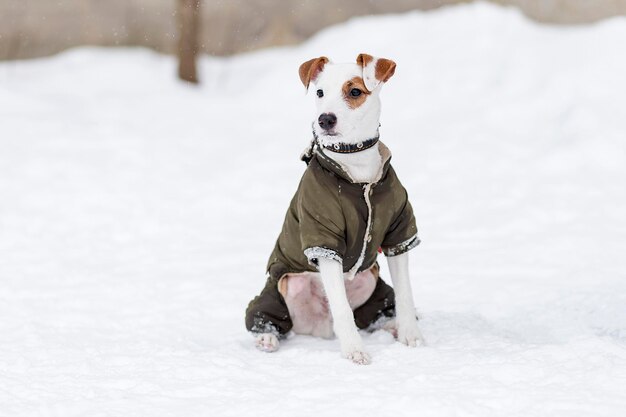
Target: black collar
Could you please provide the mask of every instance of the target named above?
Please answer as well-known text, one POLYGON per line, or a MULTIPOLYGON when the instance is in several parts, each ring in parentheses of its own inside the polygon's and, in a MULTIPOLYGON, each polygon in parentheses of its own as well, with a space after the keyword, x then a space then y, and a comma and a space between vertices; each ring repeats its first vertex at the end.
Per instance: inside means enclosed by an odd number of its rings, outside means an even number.
POLYGON ((314 129, 312 131, 313 135, 313 139, 310 144, 301 155, 300 159, 308 165, 312 157, 315 146, 326 149, 332 152, 341 153, 353 153, 369 149, 379 142, 379 137, 378 130, 376 137, 359 142, 355 144, 342 143, 338 143, 330 145, 322 145, 319 141, 314 129))
POLYGON ((353 153, 362 151, 370 148, 374 146, 379 140, 379 136, 378 131, 375 137, 358 142, 356 144, 339 142, 327 145, 320 143, 319 139, 314 130, 313 131, 314 141, 317 145, 322 147, 332 152, 341 153, 353 153))

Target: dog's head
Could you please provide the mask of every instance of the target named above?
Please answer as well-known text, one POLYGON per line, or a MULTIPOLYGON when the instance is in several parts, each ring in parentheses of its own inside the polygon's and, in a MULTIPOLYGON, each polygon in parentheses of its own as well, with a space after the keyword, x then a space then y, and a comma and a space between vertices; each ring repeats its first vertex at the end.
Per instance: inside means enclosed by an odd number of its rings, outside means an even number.
POLYGON ((329 143, 336 141, 351 143, 370 138, 375 134, 379 125, 380 109, 379 93, 382 85, 394 74, 396 65, 393 61, 364 54, 360 54, 357 58, 355 64, 332 64, 327 57, 314 58, 302 64, 299 69, 299 74, 303 84, 308 89, 311 82, 316 86, 316 118, 313 125, 315 132, 320 139, 329 143))

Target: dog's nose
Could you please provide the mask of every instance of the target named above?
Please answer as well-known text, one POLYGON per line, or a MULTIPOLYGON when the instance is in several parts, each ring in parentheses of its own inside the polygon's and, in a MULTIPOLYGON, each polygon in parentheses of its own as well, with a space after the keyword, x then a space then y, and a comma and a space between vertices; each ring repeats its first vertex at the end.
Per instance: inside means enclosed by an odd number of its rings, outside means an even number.
POLYGON ((318 121, 320 127, 325 130, 329 130, 333 128, 336 124, 337 122, 337 118, 334 113, 324 113, 319 116, 318 121))

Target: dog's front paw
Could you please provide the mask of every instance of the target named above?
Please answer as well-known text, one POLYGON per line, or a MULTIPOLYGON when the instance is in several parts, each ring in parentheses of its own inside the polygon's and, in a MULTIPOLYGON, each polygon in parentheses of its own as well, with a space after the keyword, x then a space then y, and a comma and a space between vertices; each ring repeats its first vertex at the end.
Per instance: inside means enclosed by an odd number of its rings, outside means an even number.
POLYGON ((273 352, 279 350, 279 341, 276 335, 269 333, 263 333, 256 336, 255 345, 256 348, 264 352, 273 352))
POLYGON ((342 356, 352 361, 353 363, 361 365, 367 365, 371 363, 371 358, 364 350, 362 340, 354 324, 353 324, 348 329, 340 327, 335 329, 335 333, 337 334, 340 341, 342 356), (348 331, 341 332, 341 330, 350 330, 348 331))
POLYGON ((368 353, 359 350, 356 350, 349 352, 344 355, 347 359, 351 360, 354 363, 360 365, 367 365, 371 364, 371 358, 368 353))
POLYGON ((414 316, 413 318, 402 320, 397 320, 397 340, 402 343, 410 347, 414 347, 426 345, 418 326, 417 320, 414 316))

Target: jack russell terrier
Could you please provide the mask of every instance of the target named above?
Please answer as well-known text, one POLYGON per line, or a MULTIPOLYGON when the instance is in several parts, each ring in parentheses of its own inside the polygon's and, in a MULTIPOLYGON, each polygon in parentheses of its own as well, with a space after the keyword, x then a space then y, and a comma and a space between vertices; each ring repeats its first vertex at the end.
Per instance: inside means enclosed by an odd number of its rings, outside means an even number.
POLYGON ((268 279, 262 292, 250 302, 246 312, 246 328, 256 336, 256 347, 265 352, 276 351, 282 338, 289 332, 330 338, 335 334, 339 340, 343 356, 358 364, 370 364, 371 358, 365 351, 358 329, 373 330, 383 328, 392 332, 401 343, 412 346, 424 343, 418 327, 410 281, 408 251, 419 244, 414 215, 406 193, 390 163, 391 151, 379 140, 380 94, 381 86, 393 76, 397 64, 390 60, 360 53, 355 64, 333 64, 325 57, 311 59, 300 66, 299 75, 306 89, 313 82, 316 87, 316 118, 313 124, 313 141, 301 158, 308 164, 286 215, 283 227, 267 265, 268 279), (393 289, 380 278, 376 258, 379 251, 387 256, 393 289))

